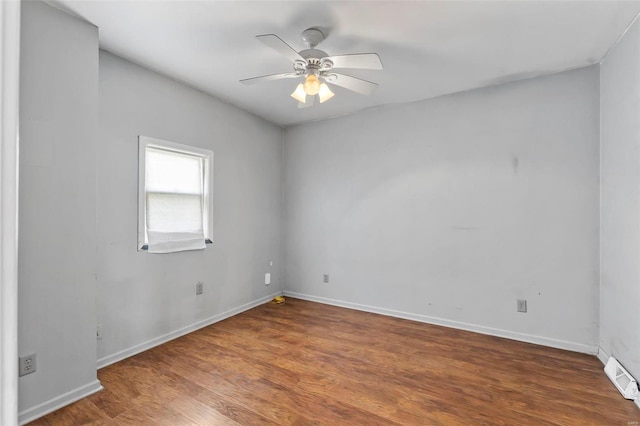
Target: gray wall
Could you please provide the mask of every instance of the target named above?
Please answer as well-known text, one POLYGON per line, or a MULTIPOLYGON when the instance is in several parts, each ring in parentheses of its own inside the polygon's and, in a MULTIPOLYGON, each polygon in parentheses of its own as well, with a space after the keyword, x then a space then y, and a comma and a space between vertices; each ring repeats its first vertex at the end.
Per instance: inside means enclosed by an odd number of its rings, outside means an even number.
POLYGON ((598 337, 599 105, 597 66, 449 96, 417 103, 289 128, 285 133, 285 290, 293 295, 592 353, 597 350, 598 337), (516 298, 528 299, 528 314, 516 313, 516 298), (322 284, 323 273, 331 274, 329 284, 322 284))
POLYGON ((22 2, 20 113, 19 278, 19 356, 37 352, 37 371, 19 379, 19 407, 22 419, 99 388, 96 378, 96 283, 95 279, 96 255, 96 186, 95 163, 98 138, 98 29, 39 2, 22 2))
POLYGON ((598 347, 619 359, 636 377, 640 375, 640 315, 633 307, 639 296, 637 259, 640 252, 638 135, 640 131, 640 31, 636 25, 609 54, 600 69, 593 67, 287 129, 283 130, 213 98, 105 52, 98 54, 98 29, 38 2, 24 2, 22 22, 19 301, 19 353, 38 353, 38 371, 19 380, 22 421, 97 389, 96 358, 104 365, 265 300, 281 290, 308 298, 587 352, 598 347), (141 134, 214 150, 215 243, 204 251, 157 255, 137 251, 137 136, 141 134), (528 314, 515 313, 517 297, 529 300, 528 314), (195 282, 205 282, 205 295, 195 296, 195 282), (95 323, 102 323, 103 337, 96 346, 95 323), (272 272, 272 286, 264 286, 264 272, 272 272), (598 196, 599 164, 602 172, 601 207, 598 196), (323 273, 331 274, 329 283, 321 283, 323 273), (601 242, 602 270, 598 268, 601 242))
POLYGON ((640 61, 640 28, 637 22, 609 53, 601 65, 601 247, 600 346, 608 355, 616 357, 636 378, 640 377, 640 312, 637 307, 640 300, 640 271, 638 264, 640 257, 640 61))
POLYGON ((98 322, 103 325, 103 339, 98 342, 98 358, 101 365, 115 360, 208 322, 282 291, 282 129, 197 91, 105 52, 100 52, 100 138, 97 167, 98 233, 98 322), (137 200, 138 134, 214 150, 214 243, 205 250, 167 254, 151 254, 137 250, 137 200), (204 296, 195 296, 195 286, 198 281, 204 282, 204 296), (267 287, 264 283, 265 272, 272 272, 272 284, 267 287))
POLYGON ((19 380, 20 422, 29 420, 101 388, 96 376, 96 363, 107 364, 260 303, 282 291, 282 129, 202 93, 99 50, 97 28, 40 2, 23 2, 20 114, 21 125, 19 295, 19 355, 37 353, 38 371, 19 380), (137 251, 137 171, 139 134, 214 150, 214 244, 202 251, 157 255, 137 251), (195 297, 195 283, 204 281, 204 295, 195 297), (96 324, 102 323, 103 339, 96 342, 96 324), (272 285, 264 286, 264 273, 272 272, 272 285))

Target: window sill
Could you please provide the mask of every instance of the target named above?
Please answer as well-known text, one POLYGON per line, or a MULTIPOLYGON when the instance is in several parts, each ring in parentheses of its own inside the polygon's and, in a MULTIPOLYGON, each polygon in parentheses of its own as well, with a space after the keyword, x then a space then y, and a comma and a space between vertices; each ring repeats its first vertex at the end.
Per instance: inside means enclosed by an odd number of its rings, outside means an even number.
MULTIPOLYGON (((142 246, 137 250, 140 251, 147 251, 148 249, 148 245, 146 244, 142 246)), ((213 241, 209 239, 206 239, 205 242, 207 244, 213 244, 213 241)))

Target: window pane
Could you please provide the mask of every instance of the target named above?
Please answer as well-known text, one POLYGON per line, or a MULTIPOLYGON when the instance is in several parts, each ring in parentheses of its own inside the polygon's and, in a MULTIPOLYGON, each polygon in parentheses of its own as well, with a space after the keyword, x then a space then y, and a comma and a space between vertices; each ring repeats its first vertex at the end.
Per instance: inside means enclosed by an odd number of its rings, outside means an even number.
POLYGON ((203 161, 201 157, 197 156, 147 147, 146 150, 146 170, 145 168, 146 180, 145 184, 147 192, 157 192, 191 194, 202 194, 203 190, 203 176, 202 165, 203 161))
POLYGON ((146 193, 147 209, 147 229, 152 231, 169 232, 182 232, 203 233, 203 228, 202 221, 203 217, 202 200, 200 195, 172 194, 150 192, 146 193))

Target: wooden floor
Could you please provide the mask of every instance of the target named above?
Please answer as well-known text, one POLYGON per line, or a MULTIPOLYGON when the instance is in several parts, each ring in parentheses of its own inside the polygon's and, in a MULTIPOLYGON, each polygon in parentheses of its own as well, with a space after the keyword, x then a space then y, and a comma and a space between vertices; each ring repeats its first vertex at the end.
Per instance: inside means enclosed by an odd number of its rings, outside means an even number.
POLYGON ((640 423, 640 411, 632 402, 624 400, 605 376, 601 364, 595 357, 446 328, 287 298, 286 305, 266 304, 100 370, 97 374, 105 390, 31 423, 35 425, 228 425, 322 425, 627 425, 640 423))

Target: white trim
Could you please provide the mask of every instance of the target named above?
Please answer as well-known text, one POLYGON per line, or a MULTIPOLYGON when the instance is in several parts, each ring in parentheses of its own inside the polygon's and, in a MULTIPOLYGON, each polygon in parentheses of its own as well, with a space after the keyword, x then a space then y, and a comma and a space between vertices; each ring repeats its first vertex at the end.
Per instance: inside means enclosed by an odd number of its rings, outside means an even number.
POLYGON ((187 326, 166 334, 118 352, 98 359, 97 364, 98 369, 102 368, 172 340, 233 316, 253 308, 267 302, 277 295, 281 295, 281 292, 272 294, 242 305, 187 326))
POLYGON ((93 394, 103 389, 99 381, 97 380, 53 398, 38 405, 24 411, 19 414, 19 424, 23 425, 46 415, 61 408, 93 394))
POLYGON ((20 1, 0 1, 0 174, 0 396, 0 424, 7 426, 16 425, 18 420, 18 384, 17 315, 18 303, 17 299, 18 209, 19 92, 20 24, 20 1))
POLYGON ((598 347, 597 357, 603 365, 606 365, 610 357, 601 347, 598 347))
POLYGON ((567 341, 522 333, 450 320, 388 309, 309 295, 289 291, 285 291, 283 295, 292 297, 326 304, 394 317, 412 320, 425 323, 438 325, 463 330, 535 344, 594 355, 598 352, 598 347, 567 341))

